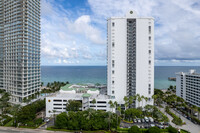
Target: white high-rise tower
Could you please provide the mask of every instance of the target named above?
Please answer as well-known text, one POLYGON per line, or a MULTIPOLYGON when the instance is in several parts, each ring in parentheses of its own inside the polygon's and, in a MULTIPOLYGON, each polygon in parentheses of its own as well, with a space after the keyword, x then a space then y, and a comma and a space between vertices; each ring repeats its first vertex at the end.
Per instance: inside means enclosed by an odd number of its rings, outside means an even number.
POLYGON ((136 95, 137 94, 148 98, 147 103, 144 99, 139 104, 137 101, 133 103, 133 107, 143 106, 147 104, 153 104, 152 96, 154 93, 154 19, 151 17, 142 18, 137 16, 136 12, 130 10, 125 17, 112 17, 108 19, 107 24, 108 31, 107 40, 108 49, 107 66, 107 92, 111 97, 116 99, 119 104, 124 104, 124 97, 127 96, 127 97, 136 95))
POLYGON ((11 102, 16 103, 20 103, 24 100, 31 97, 35 97, 35 96, 39 91, 41 83, 40 82, 40 40, 41 42, 40 35, 40 0, 0 0, 0 89, 3 89, 11 95, 11 102))

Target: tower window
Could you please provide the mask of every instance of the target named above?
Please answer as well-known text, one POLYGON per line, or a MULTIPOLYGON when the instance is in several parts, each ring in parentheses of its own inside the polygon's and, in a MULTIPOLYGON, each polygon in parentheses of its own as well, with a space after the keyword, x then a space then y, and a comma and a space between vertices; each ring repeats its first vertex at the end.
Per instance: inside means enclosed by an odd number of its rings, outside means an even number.
POLYGON ((149 41, 151 41, 151 36, 149 36, 149 41))
POLYGON ((114 84, 114 81, 112 81, 112 84, 114 84))
POLYGON ((151 34, 151 26, 149 26, 149 34, 151 34))
POLYGON ((149 60, 149 65, 151 65, 151 60, 149 60))
POLYGON ((113 43, 112 41, 112 47, 116 46, 115 45, 114 41, 113 43))
POLYGON ((112 74, 116 73, 114 72, 116 71, 112 70, 112 74))
POLYGON ((151 54, 151 50, 149 50, 149 54, 151 54))
POLYGON ((113 28, 115 25, 115 23, 113 21, 112 24, 113 28))
POLYGON ((149 84, 149 87, 151 87, 151 84, 149 84))

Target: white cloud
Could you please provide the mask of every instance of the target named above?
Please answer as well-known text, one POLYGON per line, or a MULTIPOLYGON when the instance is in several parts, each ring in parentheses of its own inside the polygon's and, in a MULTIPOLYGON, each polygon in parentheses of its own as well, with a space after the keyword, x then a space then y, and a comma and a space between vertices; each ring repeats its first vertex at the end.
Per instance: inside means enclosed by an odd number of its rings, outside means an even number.
POLYGON ((138 12, 138 16, 153 16, 155 19, 155 52, 156 64, 173 63, 171 64, 185 63, 194 62, 198 63, 200 59, 200 53, 199 55, 200 47, 200 0, 167 0, 169 1, 159 0, 108 0, 104 1, 100 0, 88 0, 88 5, 91 9, 92 12, 88 13, 84 13, 84 10, 77 11, 68 9, 64 9, 63 5, 58 5, 55 0, 42 0, 42 48, 41 46, 43 62, 51 62, 52 59, 62 63, 66 62, 66 64, 75 63, 80 63, 84 62, 89 63, 100 63, 106 64, 106 45, 92 45, 95 44, 106 44, 106 19, 112 16, 124 16, 128 10, 132 9, 138 12))
POLYGON ((109 0, 105 1, 99 0, 87 0, 93 12, 93 17, 98 16, 98 19, 104 19, 113 16, 121 16, 125 15, 127 11, 131 9, 136 11, 138 14, 138 16, 153 16, 155 19, 155 58, 158 60, 174 60, 172 61, 179 60, 193 60, 195 59, 200 60, 200 55, 199 53, 200 49, 199 45, 200 45, 200 0, 170 0, 166 1, 154 0, 109 0))
MULTIPOLYGON (((95 46, 99 44, 105 44, 105 40, 107 40, 102 37, 102 31, 98 28, 93 25, 91 19, 89 15, 75 16, 71 17, 70 11, 64 9, 62 5, 58 5, 55 0, 42 0, 42 16, 41 23, 42 31, 41 42, 42 64, 54 64, 52 63, 59 64, 75 64, 80 63, 80 60, 90 60, 95 57, 93 56, 95 55, 91 49, 95 49, 95 46), (53 61, 50 60, 55 60, 53 61)), ((102 47, 106 47, 106 45, 98 45, 102 47)))
POLYGON ((89 15, 83 15, 78 18, 73 22, 71 22, 66 19, 66 23, 68 27, 68 29, 72 32, 82 34, 88 39, 94 43, 97 44, 106 44, 105 39, 104 40, 101 36, 102 33, 98 28, 91 25, 91 19, 89 15))

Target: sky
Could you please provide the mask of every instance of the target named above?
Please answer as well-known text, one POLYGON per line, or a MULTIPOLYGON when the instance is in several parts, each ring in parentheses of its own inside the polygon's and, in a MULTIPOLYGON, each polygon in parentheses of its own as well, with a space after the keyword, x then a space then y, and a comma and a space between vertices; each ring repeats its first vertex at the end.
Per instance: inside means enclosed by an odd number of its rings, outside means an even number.
POLYGON ((155 20, 155 66, 200 66, 200 0, 41 0, 41 65, 66 66, 105 66, 107 61, 106 59, 107 53, 106 39, 107 33, 107 18, 117 16, 124 16, 128 10, 135 10, 139 17, 147 17, 152 16, 155 20))

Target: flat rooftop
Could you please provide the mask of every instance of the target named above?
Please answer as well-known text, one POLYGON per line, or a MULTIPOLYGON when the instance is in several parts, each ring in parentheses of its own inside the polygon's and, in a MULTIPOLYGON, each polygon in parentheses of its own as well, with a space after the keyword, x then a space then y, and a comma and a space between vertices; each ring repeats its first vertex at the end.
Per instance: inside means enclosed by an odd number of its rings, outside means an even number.
POLYGON ((46 97, 51 97, 62 98, 63 99, 64 98, 71 99, 69 98, 74 99, 82 99, 82 97, 89 97, 91 99, 97 99, 98 100, 99 99, 104 100, 109 99, 109 96, 107 95, 100 94, 96 94, 82 93, 78 93, 72 94, 74 93, 70 94, 72 93, 65 93, 57 92, 59 93, 55 93, 46 97))
POLYGON ((94 88, 90 88, 86 85, 77 85, 73 84, 75 85, 71 84, 68 84, 66 85, 62 87, 61 86, 61 90, 66 91, 70 91, 75 90, 76 92, 79 91, 85 91, 89 90, 92 91, 96 91, 100 89, 94 88))

